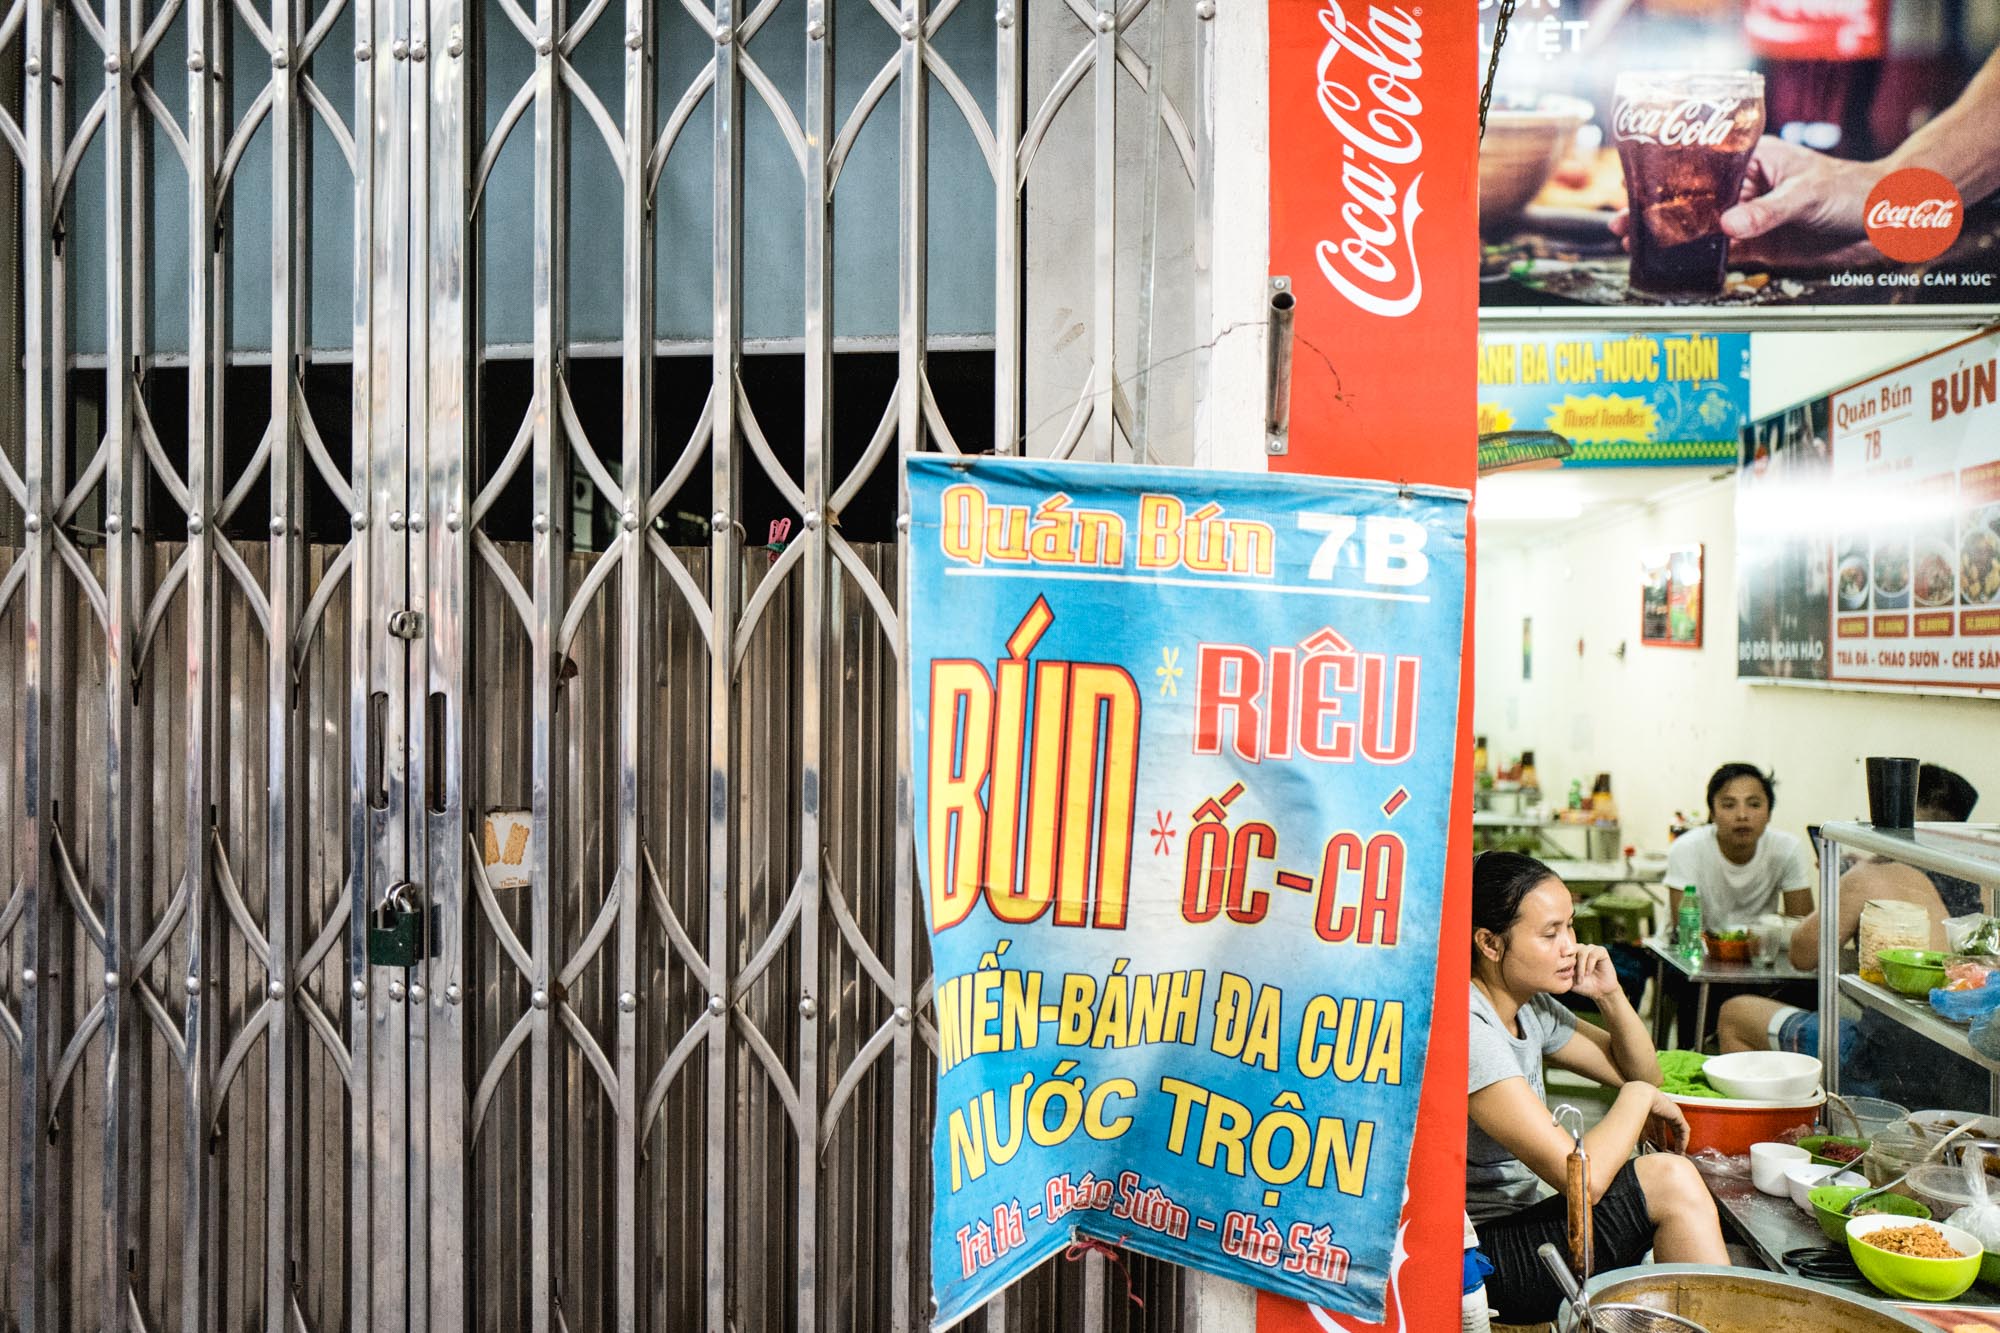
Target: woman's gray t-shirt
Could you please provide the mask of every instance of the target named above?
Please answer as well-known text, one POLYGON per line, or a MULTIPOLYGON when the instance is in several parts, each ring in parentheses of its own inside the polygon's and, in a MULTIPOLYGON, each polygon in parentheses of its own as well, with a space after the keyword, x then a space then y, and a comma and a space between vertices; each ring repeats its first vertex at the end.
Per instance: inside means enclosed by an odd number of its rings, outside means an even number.
MULTIPOLYGON (((1469 1061, 1469 1095, 1512 1077, 1525 1077, 1538 1101, 1545 1100, 1543 1057, 1564 1047, 1576 1029, 1576 1017, 1547 994, 1537 994, 1516 1015, 1522 1035, 1517 1038, 1508 1031, 1484 993, 1475 985, 1470 988, 1469 1061)), ((1472 1122, 1468 1121, 1467 1166, 1467 1211, 1475 1223, 1510 1214, 1537 1201, 1541 1181, 1528 1166, 1472 1122)))

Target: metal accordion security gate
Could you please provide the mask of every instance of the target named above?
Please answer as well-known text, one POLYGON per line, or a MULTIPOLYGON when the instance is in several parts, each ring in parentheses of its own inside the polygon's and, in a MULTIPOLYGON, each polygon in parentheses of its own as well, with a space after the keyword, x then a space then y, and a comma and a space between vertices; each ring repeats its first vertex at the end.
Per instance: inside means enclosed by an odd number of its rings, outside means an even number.
MULTIPOLYGON (((898 458, 928 448, 1182 462, 1205 367, 1211 1, 1005 0, 678 0, 0 0, 0 132, 18 224, 9 447, 0 475, 0 677, 6 841, 0 897, 0 1310, 21 1331, 902 1330, 928 1327, 929 981, 913 864, 899 660, 898 458), (379 939, 400 905, 422 939, 409 966, 379 939)), ((1122 1277, 1095 1261, 1050 1266, 970 1325, 1026 1330, 1176 1327, 1177 1274, 1136 1259, 1122 1277)))

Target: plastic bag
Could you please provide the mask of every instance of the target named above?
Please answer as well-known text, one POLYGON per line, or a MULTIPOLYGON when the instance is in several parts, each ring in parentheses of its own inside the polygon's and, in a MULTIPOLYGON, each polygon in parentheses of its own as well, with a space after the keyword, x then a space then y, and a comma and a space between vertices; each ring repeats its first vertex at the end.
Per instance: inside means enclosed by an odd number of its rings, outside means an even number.
MULTIPOLYGON (((1968 1034, 1969 1043, 1982 1055, 2000 1061, 2000 1021, 2000 1008, 1988 1012, 1974 1021, 1968 1034)), ((1984 994, 1979 992, 1961 994, 1984 994)))
POLYGON ((1952 1022, 1969 1023, 1986 1017, 2000 1009, 2000 971, 1988 976, 1986 984, 1976 989, 1955 991, 1941 988, 1930 990, 1929 997, 1931 1006, 1938 1015, 1952 1022))
POLYGON ((1946 984, 1942 989, 1958 991, 1977 989, 1985 985, 2000 967, 2000 959, 1985 955, 1954 955, 1947 958, 1945 969, 1946 984))
POLYGON ((1948 952, 1964 954, 2000 955, 2000 918, 1976 913, 1947 919, 1944 923, 1948 952))
POLYGON ((1689 1160, 1705 1175, 1725 1179, 1749 1179, 1751 1174, 1748 1154, 1732 1156, 1722 1153, 1711 1146, 1688 1155, 1689 1160))
POLYGON ((1988 1191, 1985 1152, 1977 1147, 1966 1149, 1961 1159, 1967 1190, 1972 1199, 1971 1203, 1951 1215, 1951 1224, 1973 1235, 1986 1250, 2000 1252, 2000 1203, 1993 1200, 1988 1191))

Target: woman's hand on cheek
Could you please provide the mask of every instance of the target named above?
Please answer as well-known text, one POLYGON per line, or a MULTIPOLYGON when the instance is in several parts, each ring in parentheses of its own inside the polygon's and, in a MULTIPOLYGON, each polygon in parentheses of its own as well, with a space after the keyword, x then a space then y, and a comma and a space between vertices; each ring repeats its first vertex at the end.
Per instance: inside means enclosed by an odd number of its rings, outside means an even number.
POLYGON ((1600 999, 1620 990, 1617 974, 1607 949, 1596 945, 1581 945, 1575 955, 1572 993, 1584 998, 1600 999))

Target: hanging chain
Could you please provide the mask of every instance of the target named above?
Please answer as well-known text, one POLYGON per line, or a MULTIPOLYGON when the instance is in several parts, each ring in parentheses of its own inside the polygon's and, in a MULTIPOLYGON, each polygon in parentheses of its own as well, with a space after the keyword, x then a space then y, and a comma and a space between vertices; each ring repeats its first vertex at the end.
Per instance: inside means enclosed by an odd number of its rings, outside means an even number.
POLYGON ((1498 62, 1507 35, 1509 22, 1514 12, 1516 0, 1501 0, 1495 28, 1493 42, 1479 104, 1479 133, 1482 143, 1485 131, 1490 103, 1493 92, 1498 62))

